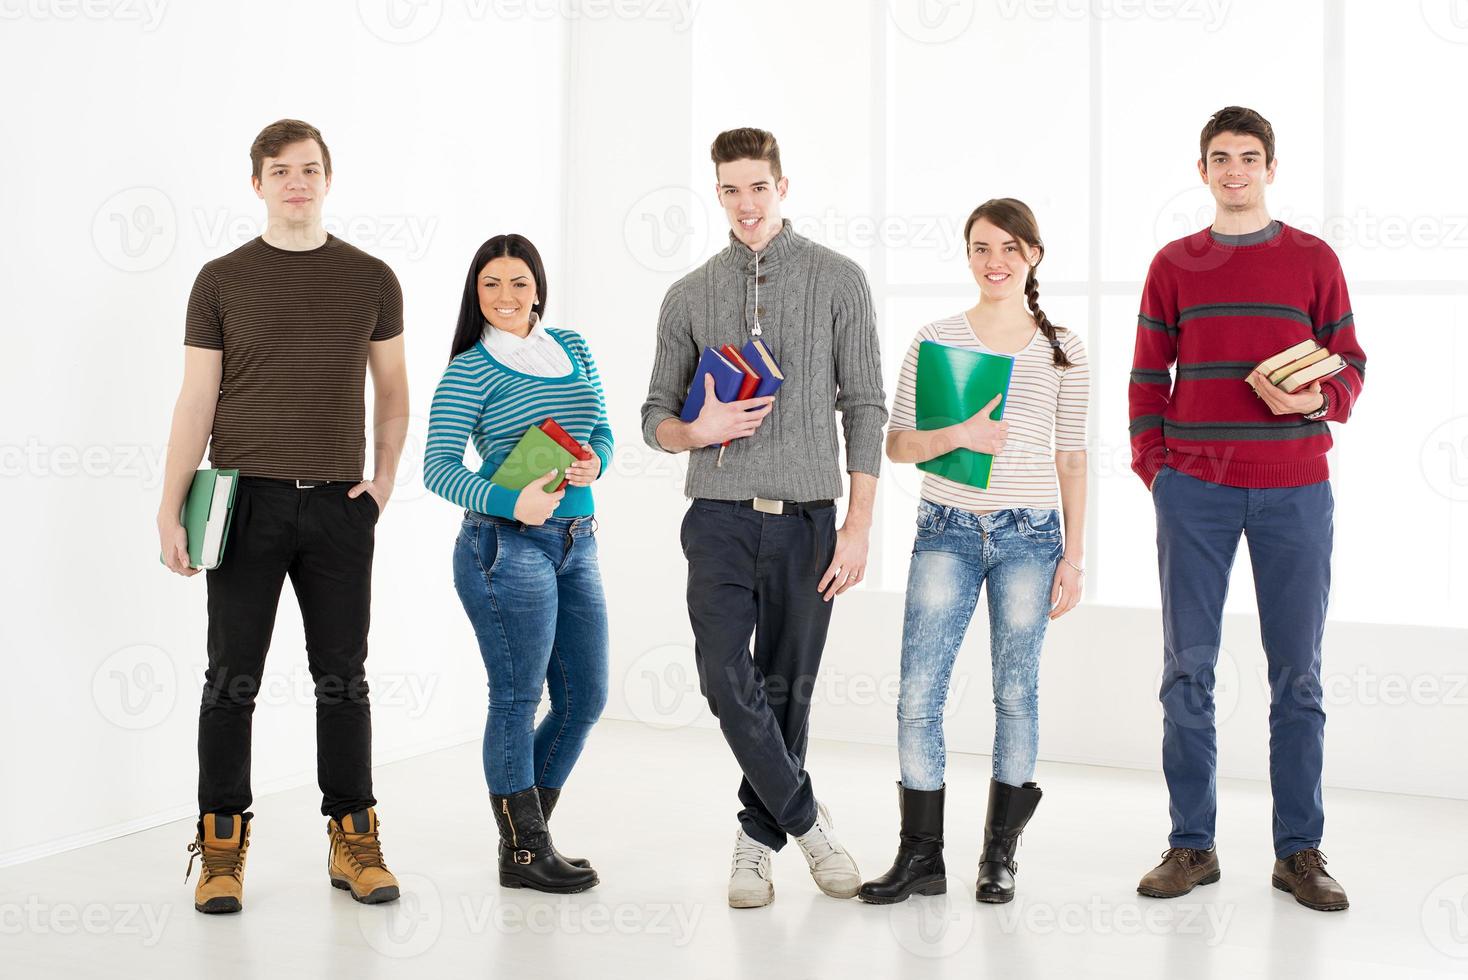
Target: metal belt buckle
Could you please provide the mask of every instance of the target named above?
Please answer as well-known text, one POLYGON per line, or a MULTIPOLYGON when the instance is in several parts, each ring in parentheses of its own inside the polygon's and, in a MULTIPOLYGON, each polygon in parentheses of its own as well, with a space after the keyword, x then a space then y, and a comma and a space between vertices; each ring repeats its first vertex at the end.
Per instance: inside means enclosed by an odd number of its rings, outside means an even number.
POLYGON ((319 487, 325 481, 295 479, 295 485, 297 489, 313 489, 319 487))
POLYGON ((753 508, 763 513, 777 515, 783 515, 784 511, 784 502, 780 500, 772 500, 756 497, 753 500, 753 508))

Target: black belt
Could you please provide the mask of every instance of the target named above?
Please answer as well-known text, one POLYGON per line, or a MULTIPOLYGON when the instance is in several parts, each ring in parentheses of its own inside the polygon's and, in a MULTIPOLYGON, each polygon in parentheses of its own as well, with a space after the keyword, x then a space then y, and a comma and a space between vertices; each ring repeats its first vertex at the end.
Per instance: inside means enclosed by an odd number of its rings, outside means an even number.
POLYGON ((315 479, 289 479, 258 477, 244 477, 243 479, 251 482, 271 485, 291 489, 313 489, 321 487, 336 485, 355 485, 358 481, 329 480, 315 479))
POLYGON ((802 512, 834 506, 834 501, 830 499, 799 502, 795 501, 777 500, 756 497, 751 499, 732 501, 722 501, 738 506, 756 510, 766 514, 781 515, 802 512))

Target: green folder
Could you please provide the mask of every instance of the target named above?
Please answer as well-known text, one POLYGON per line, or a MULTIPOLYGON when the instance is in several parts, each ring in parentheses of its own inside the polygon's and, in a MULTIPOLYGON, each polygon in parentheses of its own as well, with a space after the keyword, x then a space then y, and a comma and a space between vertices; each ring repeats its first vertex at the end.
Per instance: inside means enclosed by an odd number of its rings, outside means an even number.
POLYGON ((238 469, 200 469, 194 475, 187 497, 180 514, 180 521, 186 529, 190 567, 208 570, 217 568, 222 561, 234 509, 239 477, 238 469))
POLYGON ((564 482, 567 469, 577 458, 538 426, 531 426, 490 478, 493 483, 518 491, 542 477, 552 469, 558 470, 560 477, 556 490, 564 482))
MULTIPOLYGON (((1015 361, 1015 357, 955 347, 925 340, 919 346, 916 382, 916 418, 919 431, 943 428, 966 420, 981 410, 997 394, 1003 397, 990 415, 991 420, 1001 420, 1007 404, 1007 397, 1015 361)), ((918 469, 981 489, 988 489, 993 460, 993 455, 959 448, 918 464, 918 469)))

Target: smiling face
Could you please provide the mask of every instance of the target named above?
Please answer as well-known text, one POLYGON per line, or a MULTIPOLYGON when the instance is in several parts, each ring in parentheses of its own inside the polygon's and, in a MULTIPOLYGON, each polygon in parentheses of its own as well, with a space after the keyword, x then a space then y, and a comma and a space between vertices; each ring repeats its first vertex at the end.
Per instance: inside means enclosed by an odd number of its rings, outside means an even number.
POLYGON ((716 168, 718 197, 735 236, 752 250, 758 251, 782 229, 780 203, 788 190, 788 178, 775 179, 770 163, 764 160, 742 159, 718 164, 716 168))
POLYGON ((967 246, 971 271, 980 288, 983 299, 996 302, 1011 299, 1017 294, 1023 295, 1028 274, 1032 264, 1040 259, 1041 253, 1038 248, 1032 248, 985 218, 978 218, 970 228, 967 246))
POLYGON ((1273 181, 1277 158, 1266 163, 1266 152, 1263 142, 1256 136, 1223 131, 1209 141, 1205 159, 1198 161, 1199 174, 1211 190, 1220 211, 1246 212, 1264 207, 1265 187, 1273 181))
POLYGON ((252 179, 255 192, 267 204, 267 216, 270 223, 292 226, 308 226, 320 223, 324 201, 330 187, 330 178, 326 175, 321 148, 313 138, 283 145, 278 155, 263 159, 260 177, 252 179))
POLYGON ((521 259, 512 257, 498 257, 489 261, 478 274, 477 281, 480 309, 486 320, 497 329, 508 331, 522 337, 527 335, 531 327, 530 318, 533 306, 538 300, 536 284, 532 271, 527 263, 521 259))

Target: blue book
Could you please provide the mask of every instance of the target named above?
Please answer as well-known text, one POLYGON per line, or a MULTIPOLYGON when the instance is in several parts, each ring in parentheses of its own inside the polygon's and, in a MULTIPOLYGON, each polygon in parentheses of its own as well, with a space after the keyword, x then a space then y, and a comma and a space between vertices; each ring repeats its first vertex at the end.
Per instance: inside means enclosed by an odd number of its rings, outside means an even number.
POLYGON ((741 350, 741 355, 760 376, 760 381, 754 392, 753 397, 760 397, 772 395, 782 386, 784 378, 780 368, 768 346, 759 338, 752 338, 741 350))
POLYGON ((705 402, 705 390, 704 375, 713 374, 716 396, 721 403, 737 400, 745 375, 741 370, 712 348, 705 348, 701 356, 680 414, 681 421, 692 422, 697 418, 705 402))

